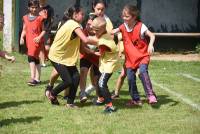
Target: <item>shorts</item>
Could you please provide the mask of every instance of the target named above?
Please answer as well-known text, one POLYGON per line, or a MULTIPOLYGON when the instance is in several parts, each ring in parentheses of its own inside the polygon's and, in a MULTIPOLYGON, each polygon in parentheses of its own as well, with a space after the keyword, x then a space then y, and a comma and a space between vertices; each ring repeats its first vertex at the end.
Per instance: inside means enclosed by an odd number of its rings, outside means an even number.
POLYGON ((81 58, 80 61, 80 68, 85 67, 89 69, 91 66, 95 76, 99 75, 97 76, 101 75, 100 74, 99 68, 95 65, 86 59, 85 58, 81 58))
POLYGON ((28 61, 29 63, 33 62, 37 65, 40 64, 40 60, 32 56, 28 56, 28 61))

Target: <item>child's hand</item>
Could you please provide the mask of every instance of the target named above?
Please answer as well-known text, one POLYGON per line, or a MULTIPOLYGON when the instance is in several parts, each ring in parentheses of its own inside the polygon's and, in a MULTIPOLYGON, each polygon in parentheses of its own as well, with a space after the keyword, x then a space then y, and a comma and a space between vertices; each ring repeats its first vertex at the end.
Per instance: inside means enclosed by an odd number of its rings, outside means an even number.
POLYGON ((39 36, 37 37, 36 37, 33 39, 35 43, 39 44, 39 43, 41 39, 39 36))
POLYGON ((47 19, 48 14, 47 16, 47 10, 43 10, 39 12, 39 15, 43 17, 45 19, 47 19))
POLYGON ((5 58, 13 63, 14 61, 15 63, 16 58, 14 56, 10 56, 6 54, 5 57, 5 58))
POLYGON ((95 55, 100 56, 101 56, 100 52, 94 52, 95 55))
POLYGON ((153 55, 154 49, 153 45, 149 45, 148 48, 148 52, 151 56, 152 53, 153 55))
POLYGON ((122 56, 122 52, 119 51, 118 56, 120 59, 122 56))
POLYGON ((20 38, 20 45, 24 45, 24 42, 25 44, 24 38, 20 38))

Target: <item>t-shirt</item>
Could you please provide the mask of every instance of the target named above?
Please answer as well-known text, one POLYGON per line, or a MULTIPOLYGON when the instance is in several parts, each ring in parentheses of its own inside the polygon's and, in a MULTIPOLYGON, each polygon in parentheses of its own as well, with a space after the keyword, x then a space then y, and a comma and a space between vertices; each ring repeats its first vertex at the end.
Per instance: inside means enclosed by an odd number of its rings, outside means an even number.
POLYGON ((99 38, 98 45, 100 48, 101 46, 102 45, 108 47, 108 48, 105 49, 105 47, 104 48, 105 51, 104 52, 103 55, 100 56, 99 65, 99 69, 101 73, 112 73, 116 67, 116 65, 118 58, 118 49, 115 43, 110 34, 107 33, 103 35, 99 38))
POLYGON ((80 24, 73 20, 68 20, 68 21, 64 23, 60 29, 58 30, 56 34, 53 42, 49 52, 49 59, 57 63, 59 63, 68 66, 75 66, 77 61, 79 57, 80 43, 80 38, 75 34, 74 30, 77 28, 81 28, 80 24))

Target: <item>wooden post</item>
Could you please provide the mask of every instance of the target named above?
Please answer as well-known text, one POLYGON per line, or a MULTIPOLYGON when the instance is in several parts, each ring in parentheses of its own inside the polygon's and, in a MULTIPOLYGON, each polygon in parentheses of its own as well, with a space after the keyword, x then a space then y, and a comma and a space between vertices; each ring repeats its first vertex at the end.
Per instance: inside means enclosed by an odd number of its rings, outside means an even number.
POLYGON ((14 7, 15 11, 15 16, 14 27, 15 25, 14 34, 14 41, 15 47, 14 45, 15 50, 19 52, 19 38, 20 34, 19 36, 20 32, 19 34, 20 27, 20 23, 19 8, 19 0, 15 0, 15 9, 14 7))
POLYGON ((13 31, 12 26, 12 0, 4 0, 3 4, 4 20, 3 36, 3 49, 9 52, 12 52, 12 29, 13 31))

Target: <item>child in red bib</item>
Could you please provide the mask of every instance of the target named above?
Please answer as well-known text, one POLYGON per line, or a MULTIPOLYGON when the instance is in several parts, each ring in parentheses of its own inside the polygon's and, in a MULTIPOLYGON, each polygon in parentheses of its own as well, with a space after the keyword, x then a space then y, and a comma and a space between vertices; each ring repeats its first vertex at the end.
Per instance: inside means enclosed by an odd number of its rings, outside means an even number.
POLYGON ((38 12, 39 6, 39 2, 36 0, 29 0, 28 5, 29 12, 27 15, 23 16, 23 29, 21 34, 20 43, 20 44, 24 44, 24 37, 26 37, 26 45, 28 50, 27 53, 28 57, 28 61, 30 66, 31 75, 31 79, 28 83, 28 85, 33 86, 34 86, 40 83, 40 70, 39 53, 44 39, 43 38, 45 32, 43 29, 43 22, 44 16, 39 16, 38 12))
POLYGON ((127 103, 127 106, 138 105, 142 105, 138 91, 136 83, 136 73, 138 69, 139 71, 139 76, 143 85, 148 101, 151 104, 156 103, 157 101, 155 94, 153 90, 151 82, 148 71, 148 65, 150 61, 150 54, 152 54, 154 50, 153 44, 155 40, 155 35, 150 31, 148 29, 139 19, 139 13, 138 8, 132 5, 126 5, 123 9, 122 13, 122 17, 124 21, 124 23, 117 28, 118 29, 113 30, 113 33, 121 32, 122 34, 123 41, 124 45, 125 61, 125 66, 127 70, 127 74, 129 87, 129 91, 132 98, 132 100, 127 103), (148 36, 150 40, 148 44, 148 42, 146 38, 148 36))

